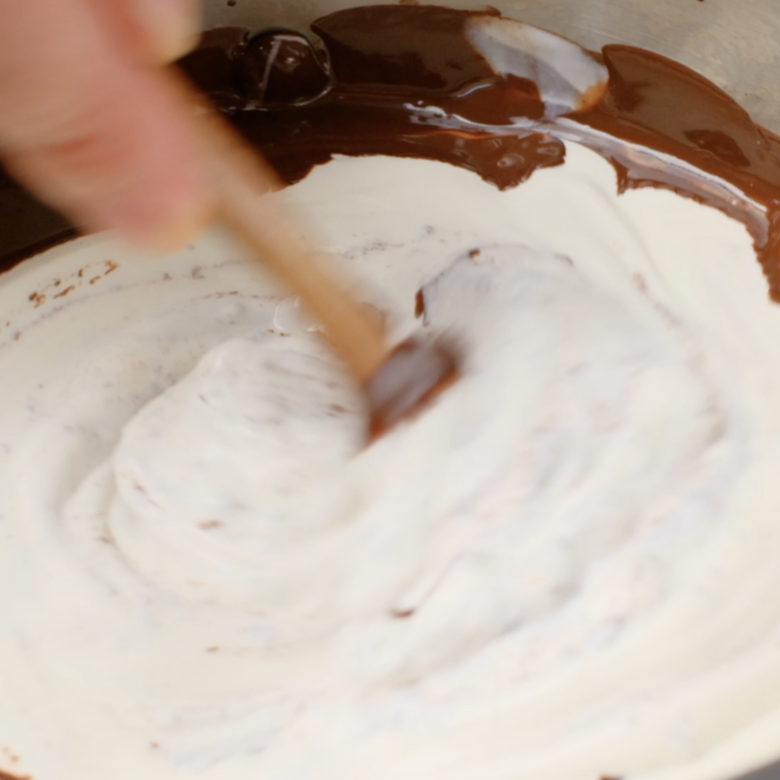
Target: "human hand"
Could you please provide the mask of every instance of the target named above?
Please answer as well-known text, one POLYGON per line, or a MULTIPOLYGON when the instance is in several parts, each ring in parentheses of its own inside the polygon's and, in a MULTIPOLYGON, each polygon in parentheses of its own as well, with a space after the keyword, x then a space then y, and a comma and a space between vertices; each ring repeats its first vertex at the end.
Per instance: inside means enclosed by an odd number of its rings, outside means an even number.
POLYGON ((133 240, 164 249, 184 244, 205 220, 207 204, 195 150, 196 145, 184 100, 168 82, 159 65, 185 53, 200 27, 197 0, 0 0, 0 156, 8 169, 43 200, 89 231, 112 229, 133 240))

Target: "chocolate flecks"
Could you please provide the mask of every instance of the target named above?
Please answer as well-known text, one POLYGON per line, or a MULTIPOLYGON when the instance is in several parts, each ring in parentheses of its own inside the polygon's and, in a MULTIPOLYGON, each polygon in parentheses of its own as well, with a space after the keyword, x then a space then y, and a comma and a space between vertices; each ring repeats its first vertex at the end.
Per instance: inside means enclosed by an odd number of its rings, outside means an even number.
POLYGON ((224 527, 224 522, 219 520, 210 520, 199 523, 199 528, 206 531, 213 531, 218 530, 224 527))
POLYGON ((425 298, 425 294, 423 288, 417 292, 415 299, 415 317, 419 319, 424 317, 426 312, 425 298))
POLYGON ((218 646, 214 646, 207 648, 207 653, 211 654, 215 654, 220 652, 221 648, 218 646))
POLYGON ((228 292, 219 292, 213 293, 205 297, 210 298, 222 299, 228 297, 233 297, 241 295, 238 291, 230 291, 228 292))
MULTIPOLYGON (((112 261, 103 261, 103 262, 86 266, 67 277, 53 279, 49 284, 29 295, 28 299, 37 308, 45 304, 48 298, 59 299, 66 297, 81 287, 85 280, 86 273, 91 269, 99 269, 103 272, 90 279, 90 284, 94 284, 119 269, 119 264, 112 261)), ((12 326, 9 321, 8 327, 12 326)))
POLYGON ((415 610, 409 609, 410 610, 398 611, 394 611, 392 614, 393 618, 400 620, 406 620, 412 618, 415 614, 415 610))
POLYGON ((157 742, 151 742, 149 746, 151 747, 149 748, 155 751, 160 749, 160 744, 157 742))
POLYGON ((13 764, 17 764, 20 760, 20 756, 12 750, 7 746, 3 746, 2 751, 3 755, 13 764))
POLYGON ((139 481, 135 480, 133 482, 133 488, 141 494, 142 494, 147 501, 159 509, 160 507, 159 503, 153 500, 143 485, 139 481))

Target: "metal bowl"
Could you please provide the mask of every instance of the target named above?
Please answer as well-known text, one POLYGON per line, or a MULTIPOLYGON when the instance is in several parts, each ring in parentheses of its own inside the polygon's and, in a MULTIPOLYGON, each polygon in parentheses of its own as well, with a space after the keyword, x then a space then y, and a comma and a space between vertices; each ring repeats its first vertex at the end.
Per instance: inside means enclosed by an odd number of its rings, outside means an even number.
MULTIPOLYGON (((643 47, 672 58, 704 74, 740 102, 758 122, 780 134, 780 83, 780 0, 488 0, 504 14, 558 33, 596 51, 610 43, 623 43, 643 47)), ((359 5, 380 5, 382 0, 205 0, 204 28, 237 25, 254 29, 283 26, 305 31, 312 20, 327 13, 359 5)), ((103 259, 101 239, 87 238, 29 261, 3 276, 0 286, 0 302, 7 313, 29 309, 28 292, 46 283, 63 262, 70 262, 76 270, 83 264, 103 259)), ((780 780, 780 763, 739 780, 780 780)), ((450 0, 441 3, 456 8, 475 10, 485 6, 478 0, 450 0)), ((128 259, 125 272, 143 276, 149 267, 128 259)))

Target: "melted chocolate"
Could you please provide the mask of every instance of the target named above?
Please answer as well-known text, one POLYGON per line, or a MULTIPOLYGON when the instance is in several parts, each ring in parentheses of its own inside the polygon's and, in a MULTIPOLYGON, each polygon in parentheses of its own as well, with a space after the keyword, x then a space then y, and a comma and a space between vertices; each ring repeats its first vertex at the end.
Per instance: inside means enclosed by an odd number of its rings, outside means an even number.
POLYGON ((301 34, 282 31, 263 33, 250 41, 245 30, 230 29, 207 33, 198 51, 182 60, 181 67, 213 98, 247 140, 262 151, 288 184, 304 178, 314 166, 327 162, 334 154, 355 155, 380 154, 441 160, 472 170, 502 189, 517 186, 538 168, 560 164, 564 158, 563 144, 539 132, 496 134, 494 129, 476 130, 473 125, 491 127, 510 124, 513 117, 524 116, 540 121, 545 111, 535 85, 528 80, 498 77, 466 40, 464 26, 470 14, 437 7, 380 6, 342 11, 315 22, 312 28, 322 43, 316 48, 301 34), (442 127, 441 116, 453 117, 453 128, 442 127))
POLYGON ((780 141, 775 135, 755 124, 741 107, 714 84, 695 72, 669 59, 628 46, 607 46, 603 51, 604 62, 610 74, 606 96, 594 110, 570 115, 577 122, 634 144, 666 154, 733 185, 765 209, 766 213, 750 208, 742 201, 735 202, 733 194, 709 190, 703 182, 698 188, 671 167, 656 169, 639 164, 627 154, 616 149, 609 154, 618 169, 620 187, 663 186, 694 197, 719 208, 746 223, 754 238, 756 249, 769 283, 772 297, 780 302, 780 141))
POLYGON ((333 84, 325 60, 305 38, 296 34, 267 34, 255 38, 247 47, 243 65, 243 82, 246 95, 260 106, 271 107, 280 107, 306 104, 325 94, 333 84))
MULTIPOLYGON (((503 189, 517 186, 539 168, 562 164, 566 151, 560 137, 572 137, 572 123, 584 131, 578 139, 610 159, 618 171, 620 187, 663 186, 718 207, 745 222, 751 232, 774 298, 780 299, 780 139, 756 125, 732 99, 700 75, 659 55, 626 46, 607 46, 602 54, 610 79, 605 96, 594 108, 567 116, 567 123, 544 120, 544 107, 534 84, 524 79, 498 77, 466 39, 465 24, 474 14, 439 7, 404 4, 351 9, 330 15, 312 24, 317 43, 294 31, 267 31, 251 39, 247 29, 226 28, 206 33, 198 49, 179 63, 251 144, 262 150, 286 183, 294 183, 334 155, 388 155, 439 160, 466 168, 503 189), (745 193, 747 200, 706 178, 696 177, 628 150, 621 140, 675 157, 745 193), (505 127, 521 116, 532 130, 505 127)), ((26 256, 74 234, 70 226, 0 175, 0 271, 26 256)))

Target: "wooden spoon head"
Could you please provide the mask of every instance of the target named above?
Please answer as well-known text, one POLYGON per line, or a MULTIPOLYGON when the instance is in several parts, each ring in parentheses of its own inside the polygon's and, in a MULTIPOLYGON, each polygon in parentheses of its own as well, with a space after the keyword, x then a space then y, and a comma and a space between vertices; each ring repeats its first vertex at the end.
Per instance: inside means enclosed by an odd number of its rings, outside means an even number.
POLYGON ((403 419, 415 414, 436 396, 458 379, 457 362, 453 353, 441 344, 423 344, 414 339, 409 339, 394 349, 381 366, 365 384, 364 389, 370 405, 370 437, 372 441, 403 419))

